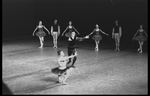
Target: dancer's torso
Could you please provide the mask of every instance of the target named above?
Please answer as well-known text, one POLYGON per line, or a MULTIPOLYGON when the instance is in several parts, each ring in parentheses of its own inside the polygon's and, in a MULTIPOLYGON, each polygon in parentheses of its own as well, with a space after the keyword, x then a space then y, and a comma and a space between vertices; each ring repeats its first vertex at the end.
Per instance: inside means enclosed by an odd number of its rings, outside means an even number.
POLYGON ((114 33, 119 33, 119 26, 115 26, 114 29, 114 33))
POLYGON ((54 24, 53 26, 53 30, 54 32, 58 32, 58 24, 54 24))

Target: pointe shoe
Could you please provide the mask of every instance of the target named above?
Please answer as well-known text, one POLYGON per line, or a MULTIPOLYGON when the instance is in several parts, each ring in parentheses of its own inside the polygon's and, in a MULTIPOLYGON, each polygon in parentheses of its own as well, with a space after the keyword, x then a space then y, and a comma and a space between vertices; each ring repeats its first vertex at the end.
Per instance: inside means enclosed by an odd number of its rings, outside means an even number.
POLYGON ((43 48, 41 45, 39 48, 43 48))
POLYGON ((57 46, 52 47, 55 48, 57 48, 57 46))
POLYGON ((62 84, 67 85, 69 83, 63 82, 62 83, 62 84))
POLYGON ((138 48, 137 52, 140 51, 140 48, 138 48))
POLYGON ((95 51, 99 51, 99 50, 96 46, 95 51))
POLYGON ((141 50, 139 53, 143 53, 141 50))
POLYGON ((117 51, 117 49, 114 50, 117 51))
POLYGON ((120 49, 117 50, 120 51, 120 49))

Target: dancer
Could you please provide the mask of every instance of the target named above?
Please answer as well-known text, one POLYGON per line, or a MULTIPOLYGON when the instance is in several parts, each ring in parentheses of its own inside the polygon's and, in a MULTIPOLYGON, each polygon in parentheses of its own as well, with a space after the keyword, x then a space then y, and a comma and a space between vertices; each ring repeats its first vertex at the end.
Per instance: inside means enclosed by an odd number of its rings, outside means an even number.
POLYGON ((143 46, 145 40, 146 41, 148 36, 144 30, 142 25, 140 25, 140 29, 137 30, 136 34, 133 36, 133 38, 132 38, 133 41, 134 39, 137 40, 139 42, 139 47, 138 50, 137 50, 139 53, 142 53, 144 51, 142 50, 142 46, 143 46), (145 33, 145 36, 144 36, 144 33, 145 33), (140 51, 140 52, 139 51, 140 51))
POLYGON ((77 56, 77 52, 75 52, 75 55, 67 56, 65 56, 64 52, 60 50, 60 51, 57 52, 59 56, 58 61, 59 67, 53 68, 51 71, 56 74, 58 75, 58 80, 60 81, 57 81, 64 84, 68 84, 65 82, 66 80, 69 76, 72 69, 72 67, 69 67, 65 64, 67 63, 67 59, 72 58, 76 56, 77 56))
POLYGON ((96 28, 88 35, 87 34, 88 37, 94 33, 95 33, 93 37, 92 38, 94 41, 95 39, 96 48, 95 46, 95 51, 99 51, 99 46, 98 46, 100 42, 101 39, 102 41, 102 35, 101 37, 100 32, 108 36, 108 34, 104 32, 99 28, 98 24, 96 24, 96 28))
POLYGON ((54 24, 55 25, 51 26, 51 34, 53 37, 53 44, 54 44, 53 48, 57 48, 57 41, 58 37, 60 34, 60 27, 57 23, 57 20, 54 20, 54 24))
POLYGON ((71 32, 77 32, 75 33, 79 35, 80 33, 76 30, 74 26, 72 26, 72 22, 70 21, 69 20, 69 25, 62 34, 63 37, 64 33, 66 37, 70 37, 71 36, 71 32))
MULTIPOLYGON (((71 35, 70 33, 66 34, 66 37, 68 37, 68 56, 73 55, 74 55, 76 51, 76 46, 75 48, 76 41, 83 41, 84 39, 88 39, 88 36, 82 37, 77 37, 75 32, 71 32, 71 35), (69 37, 69 35, 70 35, 70 36, 69 37)), ((70 59, 72 58, 70 58, 67 64, 69 65, 70 62, 71 64, 71 61, 72 61, 72 64, 69 66, 72 66, 74 68, 76 67, 74 65, 77 59, 76 55, 73 59, 73 60, 70 59)))
POLYGON ((115 51, 120 51, 120 47, 119 49, 120 45, 120 40, 122 33, 122 29, 120 25, 119 27, 118 20, 116 20, 115 23, 116 24, 112 31, 112 38, 114 38, 115 39, 116 47, 115 51))
POLYGON ((49 30, 43 25, 42 26, 42 21, 39 21, 39 24, 36 28, 33 33, 33 37, 34 35, 34 34, 38 28, 39 30, 36 34, 36 36, 38 36, 40 41, 40 45, 42 45, 38 48, 43 48, 44 40, 44 36, 46 36, 46 34, 43 30, 43 28, 50 34, 49 30))

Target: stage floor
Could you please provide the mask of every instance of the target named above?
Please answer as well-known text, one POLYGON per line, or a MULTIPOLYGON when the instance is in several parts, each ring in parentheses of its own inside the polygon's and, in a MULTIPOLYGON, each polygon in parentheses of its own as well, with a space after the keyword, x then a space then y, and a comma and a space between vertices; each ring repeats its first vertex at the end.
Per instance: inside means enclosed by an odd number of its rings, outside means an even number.
POLYGON ((76 68, 73 69, 70 76, 66 81, 69 85, 63 85, 55 82, 58 80, 57 75, 51 73, 51 69, 58 66, 57 61, 58 56, 57 55, 57 50, 63 50, 67 56, 67 42, 63 41, 58 41, 59 45, 57 49, 52 48, 52 41, 46 41, 44 49, 39 49, 39 43, 38 39, 31 41, 27 40, 23 41, 14 41, 3 43, 2 50, 2 74, 3 82, 8 85, 8 86, 14 94, 148 94, 148 58, 147 51, 141 54, 136 52, 136 50, 132 51, 124 50, 118 51, 114 51, 114 48, 109 48, 104 45, 100 45, 100 49, 98 52, 94 51, 94 45, 87 44, 83 44, 77 43, 77 50, 78 54, 76 63, 75 64, 76 68))

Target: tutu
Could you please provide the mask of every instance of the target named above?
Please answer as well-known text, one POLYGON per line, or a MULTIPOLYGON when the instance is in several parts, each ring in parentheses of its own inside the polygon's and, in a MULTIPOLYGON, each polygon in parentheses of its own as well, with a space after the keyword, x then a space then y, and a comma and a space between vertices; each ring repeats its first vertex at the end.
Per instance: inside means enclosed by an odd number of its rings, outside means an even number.
POLYGON ((67 69, 71 68, 69 67, 68 67, 64 69, 59 69, 59 67, 55 67, 57 68, 53 68, 51 71, 52 73, 62 75, 60 74, 66 73, 67 69))
POLYGON ((44 31, 40 31, 36 33, 36 36, 41 37, 42 37, 46 36, 46 33, 44 31))
POLYGON ((100 35, 95 35, 91 38, 94 40, 98 41, 102 40, 102 36, 100 35))
POLYGON ((65 34, 66 37, 71 37, 71 33, 73 32, 68 32, 66 33, 65 34))
POLYGON ((137 36, 136 35, 135 40, 140 41, 146 41, 147 39, 147 37, 145 36, 137 36))

